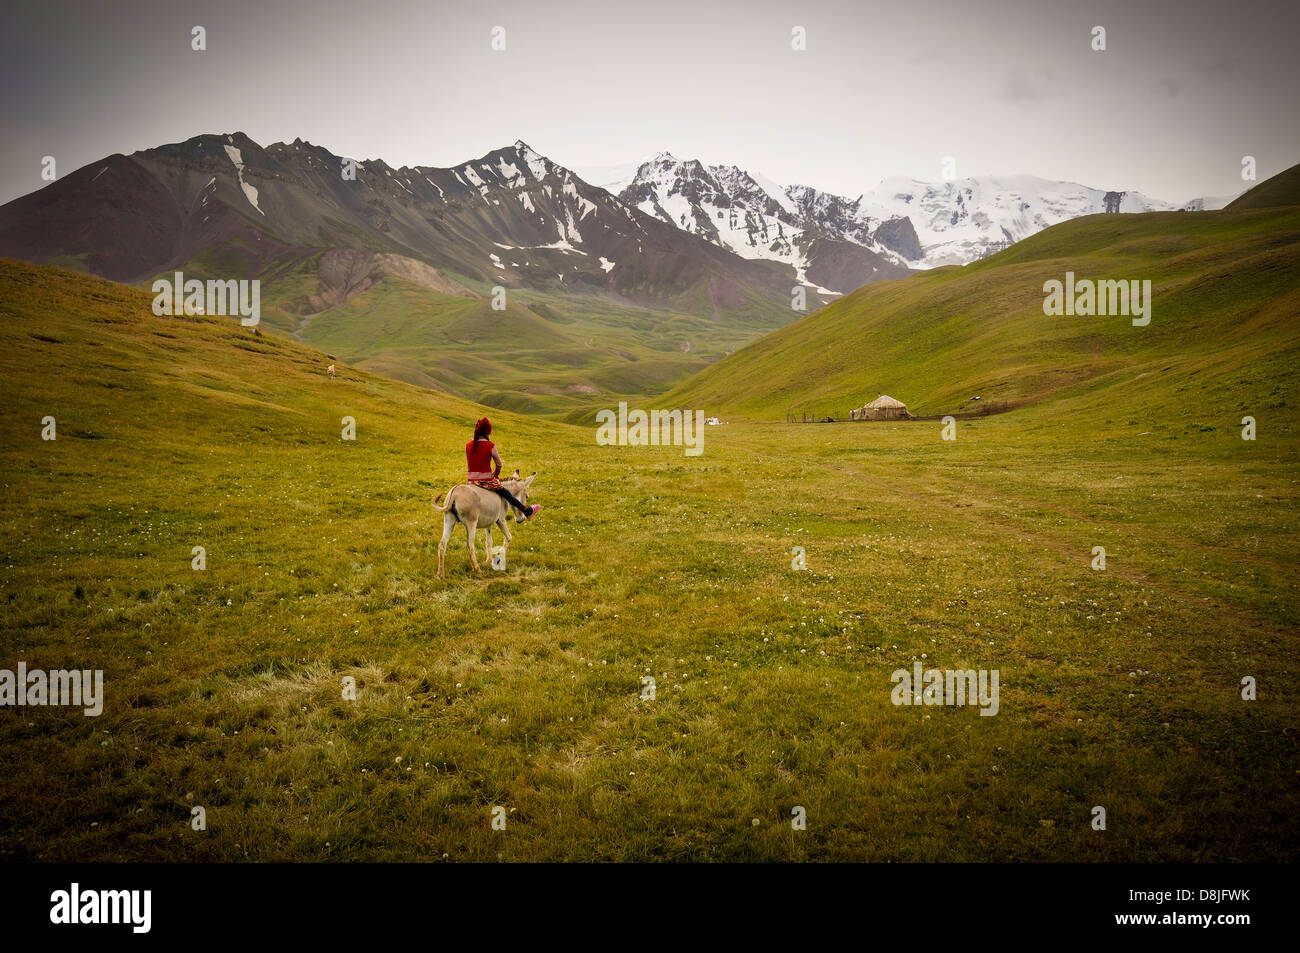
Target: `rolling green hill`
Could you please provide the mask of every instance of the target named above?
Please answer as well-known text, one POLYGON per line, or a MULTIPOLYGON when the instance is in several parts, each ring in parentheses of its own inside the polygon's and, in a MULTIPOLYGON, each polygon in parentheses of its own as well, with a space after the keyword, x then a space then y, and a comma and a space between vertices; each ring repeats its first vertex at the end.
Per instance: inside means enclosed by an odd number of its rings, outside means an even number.
POLYGON ((1300 206, 1300 174, 1297 174, 1297 166, 1256 185, 1226 206, 1226 210, 1232 211, 1293 206, 1300 206))
POLYGON ((1146 414, 1231 416, 1234 412, 1279 411, 1275 425, 1293 431, 1300 332, 1300 205, 1273 205, 1272 200, 1296 202, 1299 166, 1254 189, 1225 211, 1088 217, 1059 224, 980 262, 868 286, 717 362, 663 398, 668 405, 704 408, 707 412, 782 419, 789 410, 843 415, 884 393, 904 401, 913 415, 957 414, 996 404, 1012 407, 1037 405, 1058 416, 1064 406, 1102 418, 1146 414), (1154 298, 1149 326, 1136 327, 1124 316, 1045 316, 1044 282, 1065 277, 1094 280, 1150 279, 1154 298))

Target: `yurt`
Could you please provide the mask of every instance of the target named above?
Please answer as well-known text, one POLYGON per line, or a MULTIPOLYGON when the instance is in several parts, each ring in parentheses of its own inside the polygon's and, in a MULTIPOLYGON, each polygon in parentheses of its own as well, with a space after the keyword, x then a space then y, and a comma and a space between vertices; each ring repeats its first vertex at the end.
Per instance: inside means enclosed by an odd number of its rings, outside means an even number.
POLYGON ((885 420, 900 419, 908 417, 907 408, 905 404, 887 395, 881 395, 875 400, 858 409, 851 411, 850 416, 852 420, 885 420))

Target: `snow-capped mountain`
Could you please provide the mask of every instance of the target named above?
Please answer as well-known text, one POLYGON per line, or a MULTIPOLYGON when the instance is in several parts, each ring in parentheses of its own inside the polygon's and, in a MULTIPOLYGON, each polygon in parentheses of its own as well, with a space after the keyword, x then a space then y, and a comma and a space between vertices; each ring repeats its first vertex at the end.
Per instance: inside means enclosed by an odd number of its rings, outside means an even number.
MULTIPOLYGON (((125 156, 109 156, 0 208, 0 254, 35 261, 74 261, 94 274, 134 283, 198 260, 237 262, 242 277, 279 276, 305 268, 319 270, 319 285, 302 306, 315 308, 372 285, 385 273, 429 274, 399 258, 487 284, 571 292, 610 291, 644 303, 705 302, 710 314, 739 308, 756 295, 776 313, 789 309, 790 277, 632 208, 519 141, 453 167, 392 167, 379 159, 354 162, 301 139, 263 147, 242 133, 202 136, 125 156)), ((446 276, 434 283, 457 284, 446 276)))
POLYGON ((916 231, 925 256, 914 267, 964 264, 992 254, 1043 229, 1069 219, 1097 213, 1128 213, 1177 210, 1177 206, 1131 191, 1106 191, 1072 183, 1056 182, 1029 175, 977 177, 938 183, 902 178, 887 179, 857 202, 858 213, 869 221, 907 216, 916 231))
MULTIPOLYGON (((913 270, 976 260, 1058 222, 1091 213, 1171 210, 1175 207, 1135 192, 1110 192, 1028 176, 974 178, 940 184, 894 178, 854 200, 798 184, 784 187, 734 165, 707 165, 661 153, 639 164, 617 196, 539 154, 521 141, 452 167, 391 167, 379 159, 355 162, 300 139, 263 147, 242 133, 200 136, 132 154, 108 156, 0 208, 0 254, 41 262, 58 260, 116 280, 137 282, 193 262, 236 262, 245 276, 283 276, 306 269, 318 271, 319 285, 301 303, 306 310, 344 299, 393 272, 420 275, 431 285, 462 287, 459 279, 566 293, 611 292, 642 303, 752 316, 755 307, 788 311, 793 283, 809 285, 814 305, 877 280, 905 276, 913 270), (437 269, 442 279, 399 259, 437 269)), ((1200 199, 1185 208, 1221 208, 1222 199, 1200 199)))
MULTIPOLYGON (((1026 175, 977 177, 938 183, 902 178, 889 179, 855 200, 802 185, 783 186, 734 166, 679 160, 665 151, 642 163, 618 194, 624 202, 746 257, 771 259, 791 263, 799 277, 835 291, 846 291, 881 278, 894 277, 909 270, 976 261, 1052 225, 1081 215, 1175 210, 1180 207, 1133 191, 1110 191, 1026 175), (847 245, 856 246, 856 252, 847 255, 847 245), (846 267, 846 257, 857 259, 846 267)), ((1220 209, 1228 199, 1206 198, 1186 203, 1185 210, 1220 209)))
POLYGON ((1183 211, 1215 211, 1222 210, 1238 196, 1228 196, 1201 197, 1191 200, 1181 207, 1183 211))
POLYGON ((625 203, 746 258, 779 261, 795 268, 796 279, 841 294, 878 279, 905 276, 909 271, 907 252, 916 249, 907 241, 909 229, 901 220, 885 231, 895 248, 879 240, 874 233, 885 223, 854 219, 844 224, 839 206, 844 200, 808 189, 785 189, 732 165, 705 166, 697 160, 680 160, 665 151, 642 163, 618 196, 625 203), (816 214, 823 207, 835 207, 840 214, 816 214))

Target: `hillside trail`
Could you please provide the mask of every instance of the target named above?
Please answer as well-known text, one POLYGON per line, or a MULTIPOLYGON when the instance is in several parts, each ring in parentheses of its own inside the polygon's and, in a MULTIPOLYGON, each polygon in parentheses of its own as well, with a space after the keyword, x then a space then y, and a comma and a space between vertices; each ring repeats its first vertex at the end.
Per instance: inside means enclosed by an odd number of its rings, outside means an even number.
POLYGON ((313 319, 318 316, 325 313, 328 309, 307 314, 301 316, 301 320, 298 326, 292 333, 292 337, 296 340, 302 343, 307 343, 304 337, 305 333, 310 326, 313 319))

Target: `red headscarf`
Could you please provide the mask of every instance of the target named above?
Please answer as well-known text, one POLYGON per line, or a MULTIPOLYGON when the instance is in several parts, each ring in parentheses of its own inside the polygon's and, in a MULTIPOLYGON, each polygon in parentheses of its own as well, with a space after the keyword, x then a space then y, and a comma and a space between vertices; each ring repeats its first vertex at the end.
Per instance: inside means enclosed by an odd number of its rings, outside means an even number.
POLYGON ((483 417, 476 422, 474 430, 474 439, 486 439, 490 434, 492 429, 492 425, 490 421, 487 417, 483 417))

